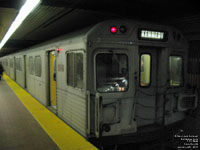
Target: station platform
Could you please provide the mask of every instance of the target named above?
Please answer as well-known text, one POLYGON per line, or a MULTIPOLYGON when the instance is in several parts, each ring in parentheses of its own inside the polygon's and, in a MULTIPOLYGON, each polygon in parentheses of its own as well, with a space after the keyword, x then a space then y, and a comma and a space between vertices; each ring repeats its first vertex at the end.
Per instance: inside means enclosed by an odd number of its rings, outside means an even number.
POLYGON ((97 148, 90 143, 84 138, 76 132, 54 114, 36 100, 27 92, 12 80, 8 76, 4 74, 3 78, 0 82, 0 150, 97 150, 97 148))

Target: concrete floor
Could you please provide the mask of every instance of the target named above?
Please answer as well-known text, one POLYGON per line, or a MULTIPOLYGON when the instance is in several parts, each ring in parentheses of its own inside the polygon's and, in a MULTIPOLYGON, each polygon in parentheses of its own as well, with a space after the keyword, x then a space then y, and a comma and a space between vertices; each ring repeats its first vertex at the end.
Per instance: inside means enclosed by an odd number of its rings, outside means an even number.
POLYGON ((27 110, 17 97, 9 87, 4 80, 1 80, 0 83, 0 150, 57 150, 59 149, 55 143, 52 140, 40 126, 37 122, 27 110))

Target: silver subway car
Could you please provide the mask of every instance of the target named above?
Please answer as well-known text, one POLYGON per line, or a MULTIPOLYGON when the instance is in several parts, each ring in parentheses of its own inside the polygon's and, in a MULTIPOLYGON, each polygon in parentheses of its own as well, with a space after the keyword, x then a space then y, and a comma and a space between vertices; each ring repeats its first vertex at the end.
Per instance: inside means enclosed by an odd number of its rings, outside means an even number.
POLYGON ((197 108, 197 96, 195 92, 187 88, 187 53, 188 47, 187 42, 179 31, 171 27, 141 22, 124 21, 120 21, 110 21, 99 24, 89 33, 87 43, 88 43, 87 54, 87 89, 90 94, 88 101, 90 101, 89 110, 89 118, 90 132, 95 133, 96 137, 103 136, 125 135, 131 133, 139 132, 145 130, 158 129, 173 124, 186 118, 185 111, 197 108))
POLYGON ((12 79, 18 80, 17 74, 21 73, 20 77, 24 77, 24 82, 17 82, 24 87, 44 105, 48 106, 62 119, 82 135, 87 138, 101 139, 104 137, 113 137, 123 135, 136 135, 135 133, 145 131, 143 130, 151 131, 154 129, 160 129, 164 127, 178 122, 185 119, 187 111, 197 108, 197 94, 192 90, 187 87, 187 51, 188 47, 187 42, 180 31, 167 26, 128 20, 108 20, 100 23, 90 28, 58 38, 52 40, 17 53, 1 58, 7 71, 12 66, 10 73, 12 79), (10 62, 11 65, 8 64, 8 57, 10 62))

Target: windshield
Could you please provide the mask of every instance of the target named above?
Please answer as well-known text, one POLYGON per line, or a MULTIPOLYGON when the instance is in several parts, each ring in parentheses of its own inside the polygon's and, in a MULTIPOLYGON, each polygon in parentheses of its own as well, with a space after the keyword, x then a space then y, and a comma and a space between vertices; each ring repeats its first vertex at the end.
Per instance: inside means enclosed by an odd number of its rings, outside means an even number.
POLYGON ((128 58, 126 54, 106 53, 101 53, 96 55, 96 75, 97 91, 100 92, 123 92, 128 90, 128 58))

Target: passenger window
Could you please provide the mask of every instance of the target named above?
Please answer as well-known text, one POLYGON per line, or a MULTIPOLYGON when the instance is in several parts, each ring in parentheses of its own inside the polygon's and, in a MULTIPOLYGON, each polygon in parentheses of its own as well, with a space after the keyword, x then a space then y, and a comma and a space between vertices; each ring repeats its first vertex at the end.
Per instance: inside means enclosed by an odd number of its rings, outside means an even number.
POLYGON ((36 76, 41 77, 41 57, 39 56, 35 56, 35 74, 36 76))
POLYGON ((83 54, 81 53, 75 53, 74 56, 75 56, 74 59, 75 75, 75 87, 82 88, 83 88, 83 54))
POLYGON ((5 60, 5 65, 8 66, 8 59, 5 60))
POLYGON ((21 71, 20 68, 21 70, 20 65, 20 58, 16 58, 15 60, 16 70, 21 71))
POLYGON ((170 56, 169 59, 169 63, 170 79, 170 86, 182 86, 183 84, 183 60, 181 56, 170 56))
POLYGON ((126 54, 114 53, 100 53, 96 55, 96 88, 98 92, 106 93, 117 92, 124 92, 128 90, 129 75, 128 64, 128 57, 126 54))
POLYGON ((13 68, 13 59, 10 59, 10 67, 13 68))
POLYGON ((18 66, 18 70, 21 71, 22 71, 22 60, 23 59, 19 58, 18 66))
POLYGON ((140 86, 145 87, 149 86, 150 85, 150 81, 151 67, 151 55, 149 54, 142 54, 140 57, 140 86))
POLYGON ((71 52, 69 53, 67 53, 67 84, 74 87, 81 88, 82 90, 83 86, 83 54, 79 52, 80 53, 71 52))
POLYGON ((74 57, 73 53, 68 53, 67 56, 67 84, 71 86, 75 86, 73 85, 74 81, 74 70, 73 65, 74 67, 73 61, 73 57, 74 57))
POLYGON ((32 76, 34 73, 34 64, 33 57, 29 57, 29 72, 32 76))
POLYGON ((15 67, 17 71, 19 67, 18 68, 19 64, 18 66, 19 62, 19 59, 17 58, 15 58, 15 67))

